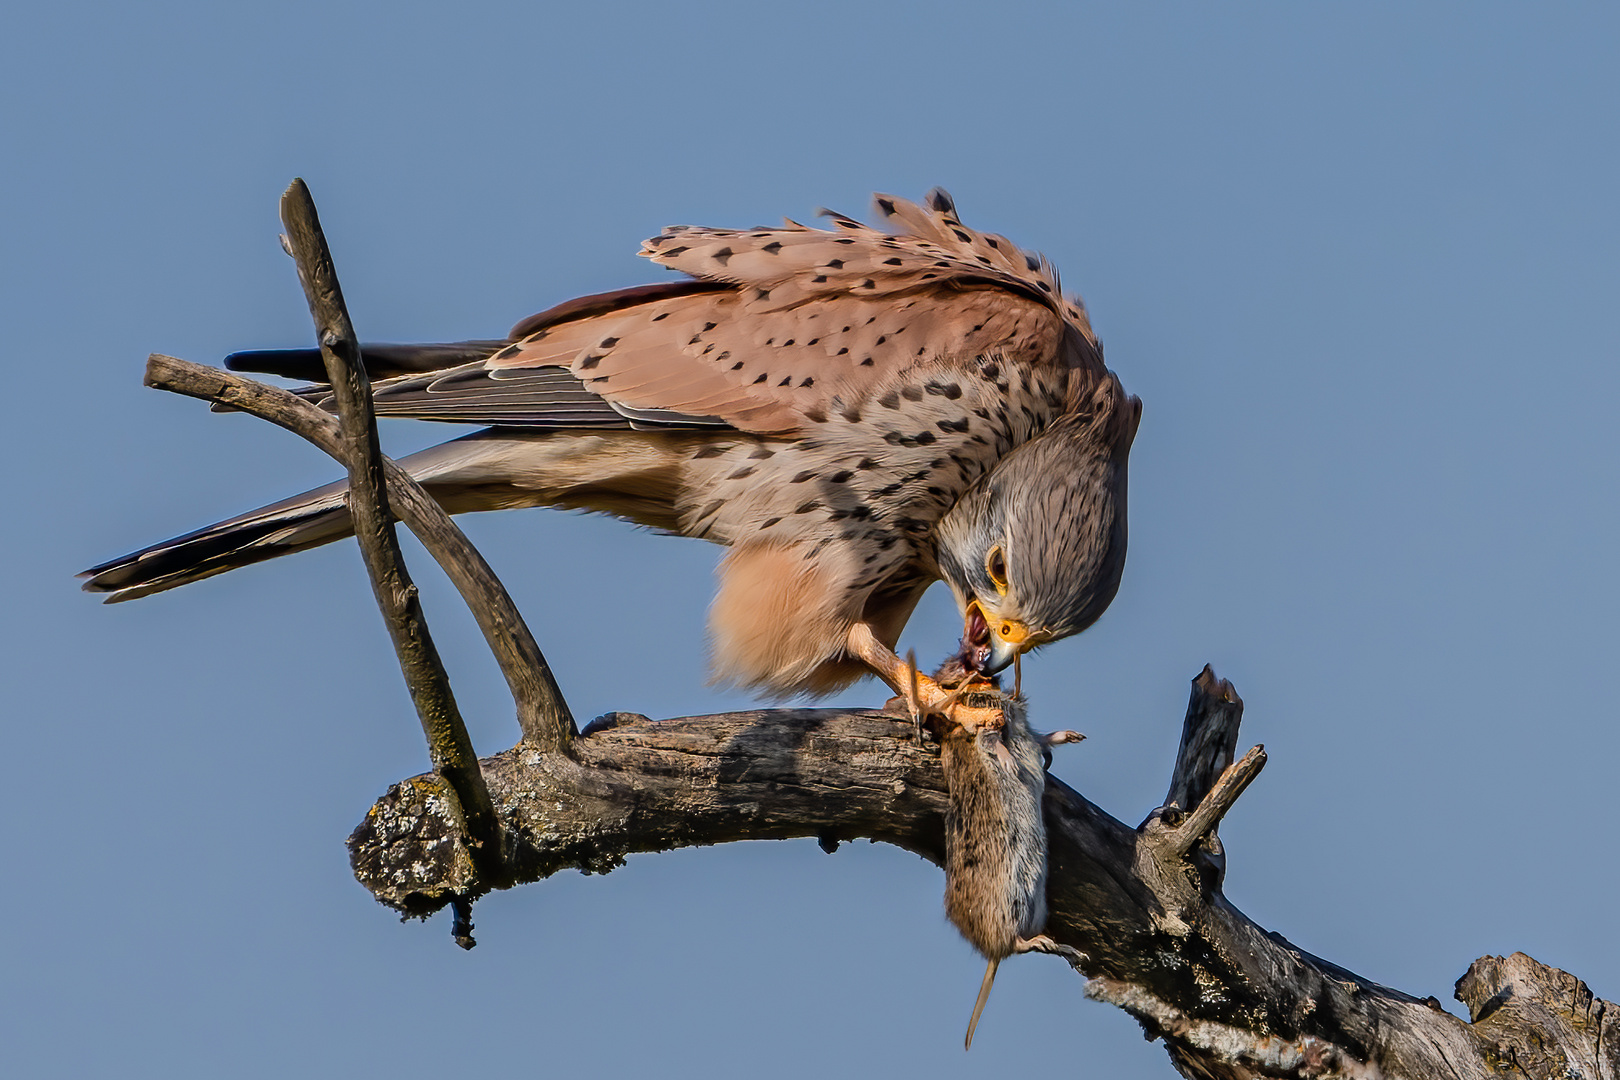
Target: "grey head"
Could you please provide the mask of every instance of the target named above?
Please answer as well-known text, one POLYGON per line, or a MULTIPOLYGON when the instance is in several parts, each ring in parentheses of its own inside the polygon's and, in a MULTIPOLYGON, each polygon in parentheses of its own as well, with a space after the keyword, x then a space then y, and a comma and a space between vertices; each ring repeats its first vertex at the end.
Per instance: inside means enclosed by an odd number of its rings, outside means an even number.
POLYGON ((1063 416, 1041 434, 1008 454, 949 511, 936 530, 936 558, 942 577, 952 589, 964 618, 962 664, 986 675, 999 671, 1027 650, 1084 631, 1099 618, 1117 593, 1127 552, 1127 462, 1142 410, 1140 400, 1126 395, 1110 373, 1082 409, 1063 416))

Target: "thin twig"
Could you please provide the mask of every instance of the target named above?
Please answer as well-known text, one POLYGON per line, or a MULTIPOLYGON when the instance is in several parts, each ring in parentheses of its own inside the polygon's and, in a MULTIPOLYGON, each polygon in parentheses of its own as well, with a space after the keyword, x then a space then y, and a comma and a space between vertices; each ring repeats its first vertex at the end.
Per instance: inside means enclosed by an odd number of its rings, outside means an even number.
MULTIPOLYGON (((397 463, 383 457, 391 508, 437 561, 468 604, 509 684, 525 744, 544 750, 559 750, 572 738, 575 724, 548 666, 522 616, 489 565, 439 504, 397 463)), ((241 410, 298 434, 341 462, 344 452, 338 419, 292 393, 230 373, 161 354, 149 356, 145 385, 241 410)))
MULTIPOLYGON (((384 456, 391 509, 439 563, 467 603, 508 682, 525 744, 548 752, 567 746, 575 731, 572 715, 534 638, 513 601, 485 560, 445 511, 403 468, 384 456)), ((294 432, 342 462, 344 451, 338 420, 297 395, 247 378, 161 354, 150 355, 144 384, 245 412, 294 432)))
MULTIPOLYGON (((296 433, 343 463, 347 449, 338 419, 289 392, 222 371, 161 354, 151 354, 148 359, 144 385, 236 408, 296 433)), ((392 497, 391 508, 407 523, 460 588, 463 579, 494 575, 439 505, 396 463, 384 457, 384 471, 392 497), (446 542, 450 533, 459 541, 459 545, 446 542), (444 520, 435 526, 434 515, 444 520)), ((469 832, 482 852, 497 853, 500 845, 481 843, 497 839, 492 805, 468 737, 462 758, 458 759, 455 736, 438 743, 425 715, 423 721, 433 762, 461 801, 469 832), (463 788, 470 762, 472 781, 463 788), (477 815, 481 802, 487 816, 477 815)), ((394 634, 394 621, 385 605, 385 618, 394 634)))
POLYGON ((1168 851, 1178 855, 1185 855, 1205 835, 1215 828, 1237 799, 1263 768, 1267 759, 1263 746, 1256 745, 1241 759, 1226 769, 1210 791, 1180 826, 1170 834, 1167 844, 1168 851))

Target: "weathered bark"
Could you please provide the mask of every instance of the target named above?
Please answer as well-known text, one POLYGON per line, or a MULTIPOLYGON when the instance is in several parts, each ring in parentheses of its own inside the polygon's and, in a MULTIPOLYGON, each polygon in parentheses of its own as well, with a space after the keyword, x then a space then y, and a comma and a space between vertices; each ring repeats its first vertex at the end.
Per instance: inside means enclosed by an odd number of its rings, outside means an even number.
POLYGON ((1620 1007, 1596 998, 1581 980, 1565 972, 1541 964, 1521 952, 1506 958, 1489 956, 1476 960, 1456 986, 1456 998, 1468 1007, 1475 1032, 1495 1045, 1487 1052, 1487 1062, 1504 1075, 1515 1075, 1515 1070, 1529 1076, 1611 1078, 1620 1076, 1620 1007))
MULTIPOLYGON (((540 880, 566 867, 608 873, 632 853, 737 840, 815 836, 828 851, 844 840, 869 836, 943 863, 945 782, 936 752, 918 744, 910 717, 845 710, 771 710, 657 722, 632 713, 605 716, 578 735, 536 644, 489 567, 421 487, 378 452, 359 357, 312 203, 299 183, 288 225, 334 383, 350 383, 338 396, 341 422, 286 392, 165 357, 151 358, 147 383, 253 413, 296 431, 344 462, 359 480, 351 494, 373 582, 423 719, 436 772, 394 784, 349 839, 355 877, 383 903, 412 916, 453 907, 457 941, 470 947, 469 902, 487 891, 540 880), (394 512, 415 531, 462 591, 503 669, 517 704, 522 742, 503 753, 474 762, 441 668, 432 662, 424 618, 385 534, 394 512)), ((1220 892, 1227 863, 1215 827, 1267 760, 1259 746, 1234 763, 1243 702, 1208 667, 1196 678, 1166 803, 1133 829, 1049 776, 1044 800, 1050 858, 1047 937, 1087 981, 1087 995, 1125 1009, 1165 1044, 1176 1068, 1187 1077, 1550 1077, 1620 1080, 1620 1013, 1574 977, 1521 955, 1477 960, 1457 986, 1473 1023, 1305 953, 1244 917, 1220 892)))
MULTIPOLYGON (((1120 822, 1050 776, 1045 803, 1050 849, 1048 934, 1087 982, 1087 996, 1124 1008, 1164 1042, 1176 1067, 1188 1077, 1620 1077, 1620 1013, 1572 977, 1523 957, 1479 960, 1458 989, 1478 1023, 1467 1024, 1426 1000, 1379 985, 1301 950, 1250 921, 1221 895, 1218 877, 1182 854, 1196 841, 1194 817, 1248 774, 1213 754, 1188 789, 1209 792, 1192 814, 1163 807, 1136 829, 1120 822)), ((908 716, 837 710, 767 710, 664 721, 617 713, 588 727, 567 752, 551 754, 520 746, 482 761, 517 882, 536 881, 565 868, 610 872, 630 853, 739 840, 817 837, 825 847, 860 836, 883 840, 942 864, 945 784, 936 754, 917 745, 908 716)), ((427 915, 470 888, 467 855, 433 797, 435 778, 419 777, 391 788, 349 839, 355 876, 381 901, 411 915, 427 915)), ((1231 688, 1207 669, 1194 682, 1187 724, 1196 739, 1201 718, 1220 718, 1236 738, 1231 688)))

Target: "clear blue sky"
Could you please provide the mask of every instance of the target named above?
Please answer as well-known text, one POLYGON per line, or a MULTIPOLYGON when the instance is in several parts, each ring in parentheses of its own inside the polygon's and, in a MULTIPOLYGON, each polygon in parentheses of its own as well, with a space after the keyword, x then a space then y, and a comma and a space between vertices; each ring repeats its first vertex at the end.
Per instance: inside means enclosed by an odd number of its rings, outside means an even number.
MULTIPOLYGON (((1097 804, 1133 824, 1163 796, 1190 679, 1206 661, 1235 681, 1272 763, 1225 824, 1231 899, 1265 926, 1370 978, 1443 1000, 1474 957, 1523 949, 1620 999, 1620 943, 1609 930, 1620 881, 1614 806, 1620 359, 1613 312, 1620 289, 1620 19, 1597 5, 979 5, 866 5, 194 4, 19 6, 0 41, 5 228, 0 299, 9 346, 5 490, 6 885, 0 896, 0 1044, 17 1077, 562 1075, 970 1077, 1052 1068, 1083 1077, 1170 1077, 1162 1052, 1049 957, 1007 964, 970 1055, 959 1044, 982 964, 943 919, 939 871, 891 847, 758 844, 639 857, 607 878, 570 874, 484 900, 473 954, 452 947, 445 919, 402 925, 351 881, 342 840, 388 783, 424 769, 426 757, 353 548, 345 544, 112 609, 78 593, 70 575, 93 562, 331 477, 331 463, 281 430, 140 387, 149 350, 211 363, 234 349, 308 344, 311 334, 291 265, 276 246, 278 194, 298 174, 314 189, 360 332, 380 340, 485 338, 568 296, 657 278, 636 244, 668 222, 744 226, 946 185, 969 221, 1046 252, 1089 303, 1112 365, 1147 407, 1133 457, 1130 560, 1118 601, 1093 631, 1043 653, 1025 672, 1037 722, 1087 731, 1056 770, 1097 804)), ((747 705, 705 685, 702 628, 716 550, 600 520, 536 511, 473 519, 468 528, 518 596, 581 718, 618 708, 672 717, 747 705)), ((517 736, 498 676, 459 605, 419 558, 433 620, 482 751, 517 736)), ((905 639, 925 657, 942 654, 957 630, 948 596, 932 593, 905 639)), ((383 432, 395 453, 437 440, 441 430, 400 424, 383 432)), ((870 705, 886 695, 868 682, 841 700, 870 705)))

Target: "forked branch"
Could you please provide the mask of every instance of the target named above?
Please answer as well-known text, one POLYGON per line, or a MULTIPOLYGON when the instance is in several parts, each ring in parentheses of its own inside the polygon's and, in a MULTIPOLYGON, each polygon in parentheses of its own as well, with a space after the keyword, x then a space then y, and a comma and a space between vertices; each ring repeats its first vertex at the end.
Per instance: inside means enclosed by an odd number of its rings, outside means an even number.
POLYGON ((282 220, 288 231, 284 243, 296 262, 338 412, 342 461, 350 477, 347 501, 353 528, 377 600, 425 735, 433 765, 456 793, 473 846, 473 859, 483 876, 501 878, 500 832, 473 747, 399 547, 391 513, 368 376, 314 204, 302 180, 295 180, 281 199, 282 220))
MULTIPOLYGON (((391 511, 416 535, 468 604, 509 686, 524 741, 539 750, 564 748, 575 732, 575 723, 541 651, 510 596, 483 557, 439 504, 399 465, 385 456, 383 462, 391 511)), ((149 355, 144 385, 244 411, 299 435, 342 463, 345 452, 338 419, 290 392, 231 373, 161 354, 149 355)))
POLYGON ((367 375, 324 234, 307 187, 297 179, 283 196, 284 247, 296 262, 338 412, 336 420, 293 394, 157 354, 149 358, 146 384, 251 412, 306 437, 347 467, 350 481, 348 507, 370 580, 428 742, 430 759, 446 786, 446 810, 465 834, 468 869, 462 876, 460 896, 509 883, 499 825, 477 759, 393 531, 395 514, 404 519, 444 568, 468 602, 511 688, 526 743, 545 752, 563 749, 574 734, 573 721, 541 652, 498 578, 444 512, 401 468, 381 455, 367 375))

